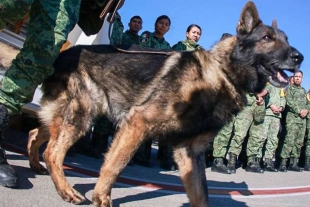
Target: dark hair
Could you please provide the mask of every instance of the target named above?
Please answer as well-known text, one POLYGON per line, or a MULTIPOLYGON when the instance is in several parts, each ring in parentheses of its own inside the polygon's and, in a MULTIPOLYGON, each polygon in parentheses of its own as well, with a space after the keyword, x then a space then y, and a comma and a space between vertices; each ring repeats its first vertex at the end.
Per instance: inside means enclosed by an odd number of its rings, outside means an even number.
POLYGON ((190 25, 189 25, 186 31, 186 32, 190 32, 190 30, 194 27, 200 28, 199 29, 201 34, 202 32, 202 30, 200 26, 196 24, 192 24, 190 25))
POLYGON ((171 21, 169 17, 166 15, 162 15, 158 17, 155 22, 155 27, 156 25, 160 20, 164 19, 168 19, 169 23, 169 25, 171 25, 171 21))
POLYGON ((136 15, 132 17, 131 16, 130 22, 134 19, 140 19, 142 22, 142 18, 140 16, 136 15))
POLYGON ((223 33, 220 39, 220 41, 221 41, 229 37, 232 37, 234 35, 227 33, 223 33))
POLYGON ((303 77, 303 72, 300 70, 297 71, 296 72, 295 70, 294 75, 299 72, 302 74, 303 77))

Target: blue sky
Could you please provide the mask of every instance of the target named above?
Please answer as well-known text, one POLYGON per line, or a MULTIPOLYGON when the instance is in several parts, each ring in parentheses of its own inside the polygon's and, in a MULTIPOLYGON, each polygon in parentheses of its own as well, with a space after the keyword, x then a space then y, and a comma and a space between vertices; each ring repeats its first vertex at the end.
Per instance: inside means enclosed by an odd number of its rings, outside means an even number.
MULTIPOLYGON (((124 5, 119 11, 126 30, 128 27, 128 23, 130 18, 135 15, 140 15, 143 20, 143 28, 141 32, 146 30, 150 31, 154 31, 154 23, 157 17, 163 14, 168 15, 171 19, 172 23, 169 31, 165 36, 166 40, 172 45, 185 38, 186 27, 193 23, 198 24, 202 29, 202 35, 198 43, 206 49, 210 49, 225 31, 234 35, 241 11, 247 1, 245 0, 154 0, 126 0, 124 5)), ((310 89, 310 19, 310 0, 254 0, 259 12, 260 18, 265 24, 270 25, 273 19, 278 20, 278 27, 286 33, 289 39, 290 44, 299 50, 304 56, 304 61, 300 69, 304 72, 303 86, 306 90, 310 89)))

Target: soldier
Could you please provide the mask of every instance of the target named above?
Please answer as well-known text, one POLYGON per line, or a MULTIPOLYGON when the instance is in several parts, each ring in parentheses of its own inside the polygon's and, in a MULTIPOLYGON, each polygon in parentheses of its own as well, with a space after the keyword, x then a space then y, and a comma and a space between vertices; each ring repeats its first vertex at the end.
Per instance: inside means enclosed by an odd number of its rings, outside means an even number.
POLYGON ((140 44, 145 47, 151 48, 155 48, 161 50, 170 50, 172 49, 169 43, 165 40, 164 35, 169 31, 171 23, 171 21, 169 17, 165 15, 162 15, 158 17, 155 22, 155 30, 153 33, 148 31, 144 31, 141 35, 140 38, 140 44))
POLYGON ((298 166, 298 161, 300 154, 301 148, 303 144, 306 128, 306 118, 308 114, 308 110, 306 94, 306 90, 301 86, 303 75, 302 71, 294 72, 294 83, 288 86, 286 94, 286 105, 287 109, 286 122, 286 130, 287 130, 283 146, 281 150, 280 156, 282 160, 279 167, 279 171, 284 172, 288 170, 300 172, 303 170, 298 166), (287 169, 287 162, 290 158, 289 166, 287 169))
POLYGON ((189 25, 186 31, 186 40, 184 41, 180 41, 172 47, 173 50, 180 51, 193 51, 200 48, 202 47, 198 44, 197 43, 199 40, 201 36, 201 27, 195 24, 190 24, 192 25, 189 25))
POLYGON ((289 85, 295 84, 294 83, 294 76, 290 76, 289 81, 289 85))
POLYGON ((247 165, 246 171, 251 172, 259 173, 263 173, 263 169, 261 169, 260 164, 260 160, 259 149, 262 144, 263 140, 260 136, 260 134, 263 129, 263 122, 265 113, 265 109, 263 97, 267 94, 266 89, 264 91, 256 95, 251 93, 247 95, 247 104, 243 110, 238 113, 235 119, 234 128, 234 135, 232 138, 228 152, 229 158, 227 167, 231 173, 236 173, 236 165, 237 157, 240 153, 242 149, 242 145, 246 136, 249 130, 249 135, 246 152, 248 160, 247 165))
MULTIPOLYGON (((93 129, 92 133, 91 131, 85 136, 80 139, 74 146, 77 152, 91 157, 98 158, 98 159, 103 157, 103 153, 107 152, 108 144, 108 139, 110 135, 113 135, 113 126, 111 122, 104 116, 100 116, 95 120, 93 129)), ((121 44, 122 39, 122 35, 124 27, 122 22, 121 17, 117 11, 114 18, 112 33, 110 39, 110 44, 121 44)), ((122 7, 125 1, 126 0, 119 0, 119 4, 118 9, 122 7)), ((104 4, 106 0, 94 0, 98 3, 104 4)), ((88 23, 87 21, 83 21, 84 25, 88 23)))
MULTIPOLYGON (((266 114, 263 125, 264 129, 261 134, 261 135, 265 143, 265 139, 266 141, 264 157, 264 170, 274 172, 279 171, 274 167, 275 152, 278 146, 279 139, 278 136, 280 125, 281 114, 284 110, 286 102, 283 88, 278 88, 270 84, 267 84, 266 89, 269 92, 265 99, 266 107, 266 114)), ((262 149, 260 152, 262 158, 262 149)), ((261 150, 262 148, 264 146, 261 146, 261 150)))
POLYGON ((128 22, 129 29, 124 32, 122 36, 122 44, 127 45, 135 44, 138 45, 140 44, 140 37, 138 34, 139 32, 142 28, 142 18, 139 16, 133 16, 130 20, 129 24, 128 22))
MULTIPOLYGON (((0 30, 6 27, 6 24, 11 21, 22 19, 30 7, 30 17, 27 29, 27 36, 22 49, 13 61, 11 66, 4 75, 2 81, 2 86, 0 90, 0 128, 1 134, 8 121, 9 116, 20 112, 23 105, 31 101, 38 85, 46 78, 54 72, 52 65, 54 61, 57 57, 64 42, 67 40, 68 34, 74 27, 78 21, 80 10, 80 1, 70 0, 30 0, 26 1, 14 0, 0 0, 1 9, 0 16, 0 30)), ((14 170, 8 163, 6 159, 4 150, 0 147, 0 184, 7 187, 17 187, 18 176, 14 170)), ((104 5, 105 0, 96 0, 99 4, 104 5)))
MULTIPOLYGON (((214 160, 210 170, 213 172, 217 172, 227 174, 231 174, 230 170, 228 169, 224 163, 224 161, 227 151, 229 144, 230 139, 233 131, 235 117, 233 117, 233 119, 225 125, 222 128, 218 133, 215 138, 213 144, 213 154, 214 160)), ((234 170, 233 173, 235 172, 234 170)))
MULTIPOLYGON (((48 0, 31 0, 27 1, 11 0, 0 0, 1 9, 0 16, 0 30, 6 27, 7 22, 23 18, 29 7, 31 6, 30 17, 27 32, 27 36, 23 47, 10 67, 5 74, 2 80, 2 87, 0 91, 0 132, 7 123, 8 116, 20 112, 22 106, 32 100, 34 92, 39 84, 47 77, 53 73, 53 69, 52 64, 57 57, 63 44, 67 39, 68 34, 73 28, 78 21, 80 4, 72 0, 57 0, 52 3, 48 0)), ((7 163, 4 152, 0 147, 0 184, 9 187, 16 187, 18 178, 13 168, 7 163)))
MULTIPOLYGON (((121 20, 121 17, 119 13, 117 11, 114 18, 113 26, 110 38, 110 44, 113 45, 120 45, 122 42, 122 36, 124 28, 124 26, 121 20)), ((120 2, 118 7, 118 11, 122 7, 125 1, 126 0, 119 0, 120 2)), ((109 36, 110 34, 110 29, 109 31, 109 36)))
MULTIPOLYGON (((308 113, 307 118, 306 125, 305 148, 305 163, 304 170, 306 171, 310 171, 310 113, 308 113)), ((307 95, 307 101, 308 111, 310 108, 310 90, 308 90, 307 95)))
MULTIPOLYGON (((231 174, 230 170, 228 169, 224 163, 224 161, 227 151, 231 137, 233 130, 234 123, 235 119, 235 117, 233 117, 231 121, 227 123, 223 127, 218 133, 214 140, 213 145, 213 155, 214 159, 213 163, 211 167, 211 171, 216 172, 227 174, 231 174)), ((223 33, 221 38, 220 41, 232 36, 231 34, 227 33, 223 33)))
MULTIPOLYGON (((161 15, 156 19, 155 24, 155 30, 153 33, 148 31, 144 31, 140 36, 140 45, 144 47, 153 48, 161 50, 170 50, 172 49, 169 43, 165 40, 164 36, 169 30, 171 25, 171 21, 170 18, 166 15, 161 15)), ((160 167, 167 170, 176 170, 176 166, 174 163, 173 157, 173 152, 171 146, 166 144, 159 141, 158 157, 161 161, 160 163, 160 167)), ((152 143, 144 143, 146 152, 150 152, 151 144, 152 143)))
POLYGON ((114 21, 113 26, 113 27, 110 39, 110 44, 113 45, 120 45, 122 42, 122 36, 124 28, 124 26, 121 20, 121 17, 119 13, 117 12, 116 12, 114 21))

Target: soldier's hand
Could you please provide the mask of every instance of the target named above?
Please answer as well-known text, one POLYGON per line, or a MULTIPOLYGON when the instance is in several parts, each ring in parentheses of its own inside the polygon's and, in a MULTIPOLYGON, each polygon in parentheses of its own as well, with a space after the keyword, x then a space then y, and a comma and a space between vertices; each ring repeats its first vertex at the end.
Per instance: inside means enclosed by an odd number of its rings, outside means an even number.
POLYGON ((300 117, 304 118, 305 117, 307 116, 308 112, 308 110, 306 109, 301 109, 300 113, 300 117))
POLYGON ((257 100, 256 101, 257 105, 263 105, 264 103, 264 99, 260 96, 256 97, 257 100))
POLYGON ((281 112, 285 109, 281 106, 279 108, 278 106, 279 112, 281 112))
POLYGON ((275 105, 270 105, 270 108, 274 114, 279 114, 280 113, 279 109, 280 108, 275 105))

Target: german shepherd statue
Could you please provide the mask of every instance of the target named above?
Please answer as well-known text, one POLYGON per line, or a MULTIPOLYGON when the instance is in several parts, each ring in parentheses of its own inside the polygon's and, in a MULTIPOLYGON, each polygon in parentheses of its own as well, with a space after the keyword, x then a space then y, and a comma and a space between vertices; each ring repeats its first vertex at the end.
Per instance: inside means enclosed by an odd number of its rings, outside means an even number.
POLYGON ((111 45, 77 46, 62 52, 54 64, 55 72, 42 85, 43 94, 39 116, 43 126, 30 132, 28 148, 31 169, 43 174, 46 170, 39 162, 38 149, 40 145, 48 140, 48 144, 43 156, 57 191, 63 200, 76 204, 81 203, 86 199, 68 183, 63 171, 63 162, 67 151, 89 128, 96 117, 103 114, 116 126, 116 132, 110 147, 106 155, 93 193, 92 202, 95 206, 105 207, 112 206, 111 195, 112 186, 142 142, 151 137, 156 137, 172 145, 174 152, 174 158, 178 166, 183 184, 192 207, 209 207, 207 182, 205 172, 204 152, 208 143, 213 140, 219 129, 236 113, 241 110, 246 103, 245 93, 258 93, 264 88, 267 81, 273 85, 282 87, 288 84, 288 77, 283 70, 298 71, 303 58, 302 54, 288 44, 286 33, 278 29, 275 20, 271 26, 263 25, 254 2, 248 2, 243 9, 236 30, 238 34, 218 42, 208 52, 202 49, 191 52, 174 52, 154 54, 145 52, 121 52, 111 45))

